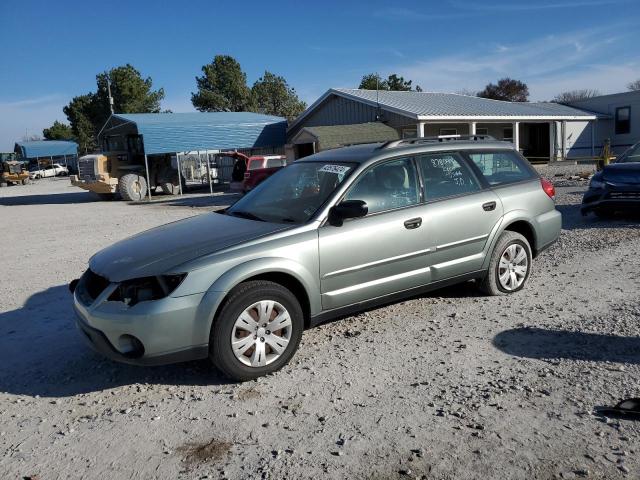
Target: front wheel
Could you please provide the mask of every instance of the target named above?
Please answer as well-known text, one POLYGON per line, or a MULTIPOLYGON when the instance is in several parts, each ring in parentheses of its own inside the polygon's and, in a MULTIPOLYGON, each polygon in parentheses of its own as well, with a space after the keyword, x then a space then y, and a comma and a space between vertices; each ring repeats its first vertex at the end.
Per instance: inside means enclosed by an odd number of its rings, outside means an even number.
POLYGON ((493 250, 487 275, 480 284, 480 290, 489 295, 504 295, 514 293, 523 288, 531 273, 532 256, 530 244, 523 235, 512 231, 505 231, 499 238, 493 250))
POLYGON ((147 196, 147 183, 144 177, 134 173, 123 175, 119 180, 118 185, 118 190, 122 198, 127 201, 141 201, 147 196))
POLYGON ((268 281, 250 281, 241 284, 231 291, 212 327, 210 339, 209 354, 212 363, 229 378, 240 381, 250 380, 279 370, 292 358, 300 342, 304 325, 303 314, 300 304, 292 292, 281 285, 268 281))

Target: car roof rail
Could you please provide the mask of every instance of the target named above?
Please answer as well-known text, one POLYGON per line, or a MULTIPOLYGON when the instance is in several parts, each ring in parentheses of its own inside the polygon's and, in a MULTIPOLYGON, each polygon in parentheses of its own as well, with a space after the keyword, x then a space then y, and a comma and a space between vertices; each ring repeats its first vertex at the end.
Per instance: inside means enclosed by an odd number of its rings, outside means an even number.
POLYGON ((495 141, 496 139, 492 136, 482 134, 484 135, 445 135, 435 136, 404 139, 388 141, 382 144, 378 149, 388 149, 400 146, 404 146, 433 143, 441 143, 453 141, 495 141))

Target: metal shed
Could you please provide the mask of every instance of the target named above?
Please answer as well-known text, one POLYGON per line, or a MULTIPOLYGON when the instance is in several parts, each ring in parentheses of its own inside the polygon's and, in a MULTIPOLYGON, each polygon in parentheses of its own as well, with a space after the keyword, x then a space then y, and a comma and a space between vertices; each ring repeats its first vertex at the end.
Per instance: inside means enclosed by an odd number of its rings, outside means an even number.
MULTIPOLYGON (((104 153, 113 152, 143 159, 147 177, 148 195, 151 196, 150 165, 171 158, 171 164, 177 169, 182 192, 182 178, 188 179, 182 170, 180 158, 197 154, 199 166, 203 162, 211 192, 212 177, 210 167, 210 156, 222 151, 231 150, 258 153, 277 153, 283 151, 286 138, 287 120, 279 117, 248 112, 191 112, 189 113, 162 113, 112 114, 98 135, 104 153), (200 153, 204 151, 204 161, 200 153)), ((222 170, 231 172, 231 168, 226 164, 220 166, 222 170)), ((215 181, 219 180, 217 166, 215 181)))
POLYGON ((49 158, 54 157, 73 156, 77 155, 78 144, 74 142, 70 141, 45 140, 43 141, 32 141, 16 142, 15 145, 14 150, 20 158, 28 159, 49 158))
MULTIPOLYGON (((153 113, 131 114, 113 114, 109 119, 99 134, 100 140, 112 140, 117 143, 117 137, 128 135, 141 135, 144 153, 148 155, 165 154, 198 150, 217 150, 239 148, 254 148, 283 146, 286 139, 287 122, 284 118, 248 112, 192 112, 190 113, 153 113)), ((113 150, 109 144, 105 150, 113 150)))

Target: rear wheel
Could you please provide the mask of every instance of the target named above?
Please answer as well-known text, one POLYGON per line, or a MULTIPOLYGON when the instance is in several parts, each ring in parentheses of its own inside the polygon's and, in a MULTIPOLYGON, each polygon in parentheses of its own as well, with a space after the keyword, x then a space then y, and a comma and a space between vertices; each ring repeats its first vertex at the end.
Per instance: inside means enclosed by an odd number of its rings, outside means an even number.
POLYGON ((487 275, 481 282, 480 287, 483 292, 490 295, 504 295, 514 293, 522 289, 529 277, 531 272, 532 255, 529 243, 523 235, 512 231, 505 231, 499 238, 493 250, 487 275))
POLYGON ((214 365, 230 378, 241 381, 253 379, 279 370, 292 358, 299 344, 304 326, 303 314, 299 303, 294 295, 286 288, 273 282, 265 281, 250 281, 241 284, 231 291, 212 327, 210 340, 209 355, 214 365))
POLYGON ((179 185, 168 182, 167 182, 159 184, 163 193, 170 195, 177 195, 180 193, 179 190, 179 185))
POLYGON ((22 185, 27 185, 28 182, 27 179, 22 179, 24 180, 21 180, 22 185))
POLYGON ((144 199, 147 194, 147 184, 145 179, 143 176, 132 173, 123 176, 119 179, 118 188, 120 194, 125 201, 140 201, 144 199))

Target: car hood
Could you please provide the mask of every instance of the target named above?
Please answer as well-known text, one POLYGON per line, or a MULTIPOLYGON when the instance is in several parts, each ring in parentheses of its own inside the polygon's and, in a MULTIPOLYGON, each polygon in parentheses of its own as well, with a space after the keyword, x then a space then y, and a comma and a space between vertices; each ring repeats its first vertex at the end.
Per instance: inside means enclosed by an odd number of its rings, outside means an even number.
POLYGON ((605 166, 602 173, 602 177, 604 181, 616 184, 640 184, 640 163, 634 162, 628 163, 615 163, 605 166))
POLYGON ((162 274, 177 266, 205 255, 212 254, 225 248, 275 232, 293 227, 288 225, 249 220, 216 213, 207 213, 154 228, 118 242, 98 252, 90 259, 89 266, 93 272, 114 282, 130 279, 162 274))

